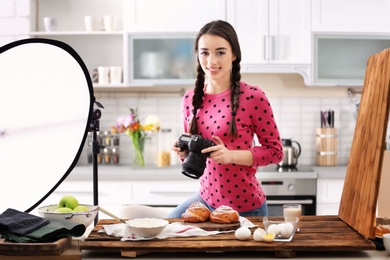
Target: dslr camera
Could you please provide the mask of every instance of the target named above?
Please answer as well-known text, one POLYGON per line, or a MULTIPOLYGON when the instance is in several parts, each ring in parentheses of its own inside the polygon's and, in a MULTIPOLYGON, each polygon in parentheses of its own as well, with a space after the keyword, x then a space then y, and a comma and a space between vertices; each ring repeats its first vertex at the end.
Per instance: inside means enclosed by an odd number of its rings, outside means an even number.
POLYGON ((182 173, 188 177, 195 179, 197 179, 201 177, 204 171, 206 165, 206 161, 210 154, 209 153, 205 154, 201 153, 201 150, 212 146, 216 146, 214 142, 199 135, 192 135, 182 134, 179 138, 177 144, 181 151, 189 150, 188 156, 184 160, 182 164, 182 173))

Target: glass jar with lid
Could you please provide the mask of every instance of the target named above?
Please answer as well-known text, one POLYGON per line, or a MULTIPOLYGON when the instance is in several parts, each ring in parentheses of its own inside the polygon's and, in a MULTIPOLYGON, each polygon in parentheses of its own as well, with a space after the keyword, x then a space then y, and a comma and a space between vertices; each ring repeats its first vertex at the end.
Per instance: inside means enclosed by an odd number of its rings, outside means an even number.
POLYGON ((158 158, 157 163, 159 167, 165 166, 169 166, 171 163, 170 152, 171 154, 171 147, 173 143, 172 130, 167 128, 162 128, 159 133, 159 141, 158 158))

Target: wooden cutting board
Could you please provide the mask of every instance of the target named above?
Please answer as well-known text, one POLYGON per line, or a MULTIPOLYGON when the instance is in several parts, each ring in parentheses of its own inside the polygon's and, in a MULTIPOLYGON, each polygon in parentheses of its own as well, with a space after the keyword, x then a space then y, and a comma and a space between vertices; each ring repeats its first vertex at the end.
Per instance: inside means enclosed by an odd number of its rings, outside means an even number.
POLYGON ((233 223, 227 224, 223 224, 215 223, 208 221, 207 222, 197 223, 183 222, 183 224, 188 225, 195 226, 207 231, 224 231, 235 230, 239 228, 240 226, 240 222, 233 223))
POLYGON ((376 209, 382 166, 389 111, 390 58, 390 49, 386 49, 381 52, 373 55, 369 57, 367 64, 364 82, 354 135, 344 185, 338 216, 357 231, 367 238, 375 238, 375 232, 376 209))
POLYGON ((26 255, 34 256, 53 255, 57 255, 57 256, 61 254, 70 247, 72 241, 72 237, 67 237, 58 240, 54 242, 46 243, 16 243, 7 241, 3 238, 0 238, 0 255, 5 255, 9 256, 14 255, 19 255, 28 256, 26 255))

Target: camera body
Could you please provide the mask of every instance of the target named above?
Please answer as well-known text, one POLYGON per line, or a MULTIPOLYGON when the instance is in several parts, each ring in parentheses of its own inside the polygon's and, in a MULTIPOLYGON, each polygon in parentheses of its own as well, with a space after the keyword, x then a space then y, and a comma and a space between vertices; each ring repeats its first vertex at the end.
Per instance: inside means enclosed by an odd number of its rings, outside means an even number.
POLYGON ((203 174, 206 164, 207 157, 209 156, 209 153, 205 154, 201 153, 201 150, 208 148, 212 146, 216 146, 214 142, 199 135, 192 135, 182 134, 179 138, 177 144, 181 151, 188 150, 189 152, 188 156, 184 160, 182 166, 182 173, 188 177, 196 179, 200 178, 203 174))

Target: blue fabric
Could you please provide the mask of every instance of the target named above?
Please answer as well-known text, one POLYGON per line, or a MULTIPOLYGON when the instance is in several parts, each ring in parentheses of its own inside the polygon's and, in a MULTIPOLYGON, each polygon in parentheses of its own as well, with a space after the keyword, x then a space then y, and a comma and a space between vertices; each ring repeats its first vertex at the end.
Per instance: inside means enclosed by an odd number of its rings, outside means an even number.
POLYGON ((50 221, 46 219, 13 209, 9 208, 0 215, 0 228, 7 230, 15 234, 22 235, 29 233, 38 229, 48 224, 50 221))
MULTIPOLYGON (((214 211, 215 209, 204 201, 199 194, 200 193, 197 193, 190 197, 180 204, 167 215, 167 218, 181 218, 182 215, 191 204, 195 202, 200 202, 210 209, 210 211, 214 211)), ((244 212, 240 212, 239 215, 243 217, 254 216, 268 216, 268 207, 266 202, 264 202, 262 206, 256 209, 244 212)))

